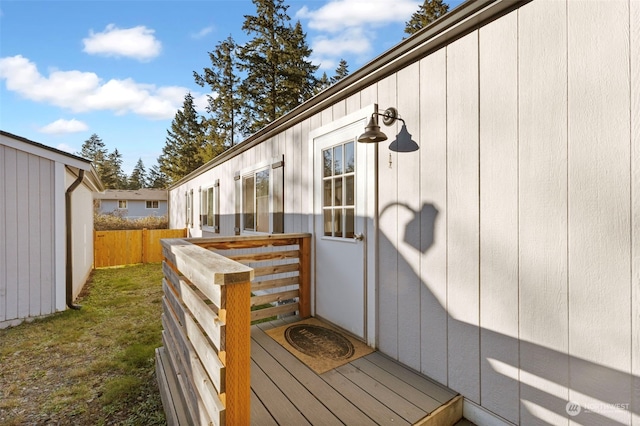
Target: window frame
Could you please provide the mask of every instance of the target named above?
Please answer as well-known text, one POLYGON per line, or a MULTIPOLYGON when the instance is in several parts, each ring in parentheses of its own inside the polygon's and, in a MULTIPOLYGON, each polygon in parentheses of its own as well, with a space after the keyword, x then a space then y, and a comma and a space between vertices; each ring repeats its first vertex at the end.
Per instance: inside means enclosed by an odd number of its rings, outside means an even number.
POLYGON ((200 228, 206 232, 220 233, 220 184, 218 178, 213 185, 200 188, 200 228))
POLYGON ((118 200, 118 208, 119 210, 123 210, 128 208, 128 204, 127 200, 118 200), (121 205, 124 204, 124 206, 121 205))
POLYGON ((282 157, 277 157, 260 162, 251 167, 243 169, 235 176, 240 181, 239 188, 239 216, 239 230, 240 234, 248 234, 267 235, 277 233, 275 229, 274 223, 275 205, 274 201, 275 195, 275 176, 274 169, 284 166, 284 162, 282 157), (257 197, 256 190, 256 186, 258 182, 257 174, 268 171, 268 197, 267 204, 268 230, 259 230, 258 216, 259 212, 256 212, 257 197), (254 184, 253 189, 254 227, 247 229, 245 222, 245 179, 253 177, 254 184))
POLYGON ((159 200, 146 200, 145 203, 145 209, 159 209, 159 200), (151 203, 151 207, 149 207, 149 203, 151 203), (154 204, 155 202, 155 207, 153 206, 154 204))

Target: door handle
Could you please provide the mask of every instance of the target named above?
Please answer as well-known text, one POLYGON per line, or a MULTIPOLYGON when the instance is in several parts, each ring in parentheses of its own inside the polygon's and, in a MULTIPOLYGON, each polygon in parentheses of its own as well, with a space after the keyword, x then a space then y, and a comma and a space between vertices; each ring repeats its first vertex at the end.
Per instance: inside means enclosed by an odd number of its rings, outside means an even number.
POLYGON ((363 241, 364 239, 364 234, 360 233, 355 233, 353 239, 356 241, 363 241))

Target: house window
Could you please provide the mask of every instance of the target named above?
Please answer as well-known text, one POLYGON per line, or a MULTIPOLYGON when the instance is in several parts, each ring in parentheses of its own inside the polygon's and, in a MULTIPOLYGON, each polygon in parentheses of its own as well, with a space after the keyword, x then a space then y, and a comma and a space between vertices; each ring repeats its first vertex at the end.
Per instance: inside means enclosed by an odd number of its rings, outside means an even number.
POLYGON ((155 200, 151 201, 146 201, 146 208, 149 209, 158 209, 159 207, 159 201, 155 200))
POLYGON ((244 230, 260 232, 269 232, 270 228, 269 221, 270 212, 269 203, 270 169, 265 169, 243 176, 243 208, 244 230))
POLYGON ((193 190, 191 190, 186 192, 186 209, 185 213, 186 221, 186 226, 189 227, 193 227, 193 190))
POLYGON ((215 185, 201 190, 200 195, 200 221, 201 227, 208 228, 214 228, 211 231, 218 233, 219 231, 219 181, 216 181, 215 185))
POLYGON ((324 236, 353 239, 354 235, 355 223, 355 163, 354 142, 348 142, 323 150, 323 189, 322 200, 324 219, 324 236))
POLYGON ((283 209, 284 203, 284 171, 284 160, 276 158, 260 163, 251 169, 247 169, 237 174, 236 181, 236 232, 242 231, 266 233, 284 233, 284 213, 283 209))
POLYGON ((118 200, 118 208, 121 209, 126 209, 127 207, 127 200, 118 200))

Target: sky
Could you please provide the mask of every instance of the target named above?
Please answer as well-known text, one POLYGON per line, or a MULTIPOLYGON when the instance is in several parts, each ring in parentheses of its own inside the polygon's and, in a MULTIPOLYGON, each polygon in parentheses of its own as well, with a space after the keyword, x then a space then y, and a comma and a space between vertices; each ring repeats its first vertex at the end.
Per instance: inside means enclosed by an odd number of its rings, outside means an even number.
MULTIPOLYGON (((240 44, 253 37, 241 31, 245 15, 256 15, 255 5, 249 0, 81 0, 61 1, 3 0, 0 4, 0 129, 31 140, 75 154, 92 134, 98 134, 110 152, 117 148, 123 154, 123 171, 128 174, 140 158, 147 169, 154 165, 165 144, 167 132, 187 93, 191 93, 200 111, 205 114, 206 96, 211 91, 194 83, 193 73, 210 66, 208 52, 230 35, 240 44)), ((300 20, 312 51, 311 61, 319 66, 318 77, 324 72, 332 76, 341 58, 347 60, 349 72, 354 71, 400 42, 404 37, 405 24, 423 1, 411 0, 285 0, 292 25, 300 20)), ((462 0, 449 1, 450 11, 462 0)))

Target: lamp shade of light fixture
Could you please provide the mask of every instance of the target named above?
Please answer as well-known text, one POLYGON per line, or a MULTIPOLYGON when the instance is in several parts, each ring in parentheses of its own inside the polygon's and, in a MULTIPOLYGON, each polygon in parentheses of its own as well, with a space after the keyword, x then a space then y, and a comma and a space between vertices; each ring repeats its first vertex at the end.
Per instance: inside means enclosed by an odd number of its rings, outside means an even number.
POLYGON ((369 122, 365 128, 365 132, 358 137, 358 142, 365 143, 376 143, 384 141, 388 139, 386 135, 381 131, 376 118, 375 114, 373 114, 370 119, 369 122))

